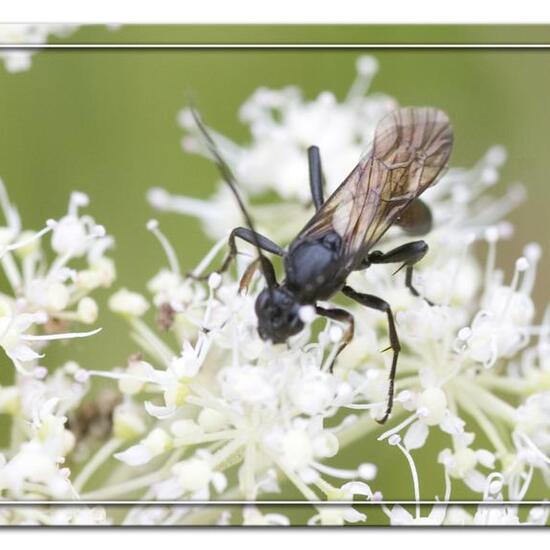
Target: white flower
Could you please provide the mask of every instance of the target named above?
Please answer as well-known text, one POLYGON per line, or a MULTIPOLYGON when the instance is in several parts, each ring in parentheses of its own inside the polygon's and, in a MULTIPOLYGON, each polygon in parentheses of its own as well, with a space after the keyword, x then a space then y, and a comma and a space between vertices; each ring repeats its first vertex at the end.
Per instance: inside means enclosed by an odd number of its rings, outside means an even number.
POLYGON ((109 300, 109 306, 113 312, 135 317, 140 317, 147 311, 149 304, 141 294, 130 291, 126 289, 121 289, 111 296, 109 300))
POLYGON ((547 457, 550 452, 550 391, 544 391, 529 396, 521 406, 517 410, 517 430, 525 436, 528 436, 531 440, 547 457))
MULTIPOLYGON (((271 464, 279 468, 308 500, 318 498, 318 490, 331 499, 341 498, 328 478, 360 479, 362 469, 346 470, 326 465, 325 461, 340 454, 339 434, 352 428, 357 419, 351 414, 341 428, 331 429, 331 420, 342 407, 367 410, 370 417, 379 418, 386 408, 388 363, 378 351, 387 345, 382 315, 353 307, 356 324, 356 338, 340 357, 333 375, 326 370, 341 328, 335 323, 328 323, 315 340, 310 338, 310 319, 305 311, 306 329, 285 347, 262 343, 257 336, 253 306, 258 287, 254 280, 246 295, 240 295, 230 274, 202 285, 181 277, 172 247, 156 224, 150 227, 166 251, 170 270, 164 269, 150 284, 159 311, 168 303, 174 312, 174 322, 167 328, 185 343, 192 333, 180 329, 187 325, 195 326, 203 353, 200 363, 191 361, 191 382, 185 380, 172 351, 164 350, 152 335, 140 329, 138 341, 145 341, 159 364, 164 364, 166 377, 156 374, 165 389, 165 407, 145 406, 151 416, 171 422, 171 433, 177 434, 178 410, 197 417, 197 424, 184 424, 186 436, 174 439, 175 448, 184 448, 187 444, 218 440, 222 465, 240 461, 238 489, 251 500, 263 490, 259 480, 263 468, 271 464), (166 388, 182 399, 167 398, 166 388)), ((503 324, 522 338, 503 338, 498 359, 504 359, 527 346, 526 336, 533 332, 530 299, 536 259, 532 245, 528 267, 520 260, 509 287, 504 284, 494 270, 494 243, 508 231, 505 226, 486 227, 480 217, 470 217, 469 205, 459 193, 453 194, 451 185, 463 176, 457 169, 443 185, 443 191, 429 198, 435 210, 448 208, 455 216, 433 230, 433 252, 417 272, 415 283, 423 292, 442 301, 438 306, 410 296, 400 279, 383 267, 353 275, 353 286, 387 297, 397 313, 398 328, 403 350, 398 365, 407 374, 398 379, 395 409, 410 412, 408 417, 379 437, 395 443, 412 462, 410 451, 423 447, 433 426, 445 432, 454 444, 454 451, 443 451, 440 457, 447 481, 446 495, 450 494, 450 478, 462 481, 482 494, 486 475, 477 468, 493 469, 499 460, 507 461, 500 441, 494 441, 496 450, 471 450, 464 414, 476 417, 477 407, 488 417, 488 422, 515 421, 514 410, 488 391, 503 373, 490 371, 479 384, 475 378, 479 358, 473 354, 474 340, 470 340, 479 319, 487 312, 500 312, 500 322, 490 327, 490 339, 498 338, 503 324), (486 238, 489 248, 485 279, 469 248, 474 239, 486 238)), ((442 524, 446 518, 446 505, 436 505, 426 517, 397 506, 387 512, 392 523, 442 524)), ((351 507, 327 508, 314 516, 310 522, 338 524, 365 519, 351 507)), ((483 186, 488 172, 502 160, 488 156, 467 177, 483 186)), ((202 274, 219 249, 219 243, 193 273, 202 274)), ((401 242, 399 236, 390 234, 384 247, 401 242)), ((171 477, 165 475, 160 487, 169 492, 171 477)), ((237 278, 243 273, 247 263, 237 262, 237 278)), ((489 340, 476 348, 492 346, 489 340)), ((498 220, 489 215, 490 225, 498 220)))
POLYGON ((106 509, 99 506, 89 507, 77 506, 65 507, 65 506, 55 510, 48 522, 51 525, 58 525, 62 526, 67 525, 87 526, 106 525, 110 525, 111 521, 108 519, 106 509))
POLYGON ((185 494, 190 496, 188 498, 196 500, 206 500, 210 498, 210 485, 212 485, 216 492, 220 493, 225 489, 227 482, 225 475, 216 471, 213 467, 213 458, 208 452, 201 452, 190 458, 174 465, 171 470, 173 476, 165 481, 157 484, 155 490, 158 498, 163 499, 174 499, 179 498, 185 494))
POLYGON ((291 524, 289 518, 281 514, 271 513, 263 514, 256 506, 248 505, 243 507, 243 525, 248 526, 287 526, 291 524))
POLYGON ((170 449, 172 445, 172 441, 170 437, 165 431, 160 428, 154 428, 140 443, 129 448, 123 452, 118 453, 114 456, 119 460, 131 466, 143 465, 147 463, 152 459, 170 449))
POLYGON ((43 324, 46 320, 46 316, 40 313, 32 314, 23 314, 18 314, 5 315, 0 318, 0 344, 10 359, 18 366, 22 363, 30 362, 41 357, 41 355, 33 350, 27 343, 25 336, 26 331, 33 325, 38 324, 43 324))
POLYGON ((427 516, 422 516, 420 504, 420 489, 418 472, 413 458, 409 451, 402 445, 400 436, 394 434, 388 440, 389 444, 399 449, 404 455, 408 463, 413 483, 414 499, 414 514, 405 509, 402 505, 398 504, 393 505, 391 509, 383 504, 382 509, 390 521, 390 525, 442 525, 446 516, 447 503, 451 497, 451 485, 449 476, 445 472, 445 489, 444 502, 440 504, 434 504, 427 516))
POLYGON ((274 403, 277 396, 276 389, 266 370, 249 366, 227 368, 220 373, 222 389, 225 398, 229 401, 237 400, 246 403, 257 403, 267 407, 274 403))
POLYGON ((493 453, 485 449, 474 450, 467 446, 458 444, 458 449, 454 452, 450 449, 445 449, 439 454, 438 461, 443 464, 452 478, 463 480, 466 485, 475 492, 483 492, 486 486, 487 476, 479 471, 476 466, 480 465, 490 469, 494 468, 496 457, 493 453))
POLYGON ((130 402, 127 402, 117 406, 113 413, 113 435, 118 439, 122 441, 126 440, 130 441, 141 435, 146 431, 146 427, 143 416, 134 404, 130 402))
POLYGON ((339 383, 334 377, 327 373, 320 371, 317 365, 312 363, 304 365, 299 369, 296 369, 296 376, 291 380, 288 391, 294 405, 304 414, 311 416, 323 413, 325 410, 334 405, 334 401, 339 392, 345 392, 347 388, 346 384, 339 383))
POLYGON ((16 499, 20 498, 27 492, 26 483, 32 483, 37 485, 35 492, 56 499, 72 498, 71 485, 67 478, 69 472, 60 467, 56 460, 44 452, 43 448, 37 441, 30 441, 22 445, 18 453, 10 460, 0 467, 0 492, 9 491, 16 499))
MULTIPOLYGON (((20 373, 29 374, 38 359, 42 357, 41 350, 49 340, 83 337, 95 334, 99 329, 87 332, 71 332, 63 330, 66 324, 73 322, 94 323, 97 317, 97 304, 87 294, 101 284, 91 285, 83 289, 76 283, 83 271, 95 269, 96 264, 109 261, 103 255, 112 243, 112 239, 104 234, 106 230, 87 215, 79 215, 79 209, 89 203, 86 195, 76 192, 71 195, 67 214, 59 220, 48 220, 43 228, 37 232, 22 230, 21 221, 16 209, 10 202, 4 186, 0 180, 0 204, 7 224, 0 232, 0 259, 11 293, 0 293, 0 343, 20 373), (42 245, 44 238, 48 233, 52 233, 52 249, 56 254, 49 265, 42 245), (85 270, 71 268, 71 261, 86 254, 85 270), (45 334, 37 334, 39 326, 45 334)), ((104 279, 101 283, 110 284, 110 280, 104 279)))
POLYGON ((411 526, 415 525, 430 526, 435 526, 442 525, 444 521, 446 513, 446 506, 443 504, 437 504, 433 505, 431 510, 427 516, 415 516, 400 505, 394 505, 389 515, 390 523, 393 526, 411 526))
POLYGON ((317 525, 340 526, 346 523, 354 523, 366 521, 367 517, 365 514, 359 512, 351 506, 333 505, 325 505, 319 507, 319 512, 307 521, 309 526, 317 525))
MULTIPOLYGON (((337 504, 335 505, 325 505, 317 506, 318 513, 311 517, 308 521, 308 525, 342 525, 349 523, 365 522, 367 519, 367 515, 358 511, 350 505, 337 504)), ((378 493, 374 494, 366 483, 357 481, 344 483, 339 489, 335 489, 329 498, 332 500, 353 500, 355 496, 362 496, 369 500, 376 501, 381 500, 382 495, 378 493)))
POLYGON ((43 355, 34 350, 31 344, 38 344, 53 340, 76 338, 90 336, 100 331, 101 329, 88 332, 78 333, 62 333, 41 335, 37 335, 30 333, 32 327, 43 325, 48 318, 46 314, 42 312, 35 313, 15 313, 0 315, 0 345, 11 360, 18 371, 23 374, 29 374, 29 370, 28 366, 43 356, 43 355))
POLYGON ((82 322, 86 324, 93 324, 97 320, 98 314, 98 306, 96 302, 91 297, 86 296, 79 301, 77 307, 77 311, 78 319, 82 322))

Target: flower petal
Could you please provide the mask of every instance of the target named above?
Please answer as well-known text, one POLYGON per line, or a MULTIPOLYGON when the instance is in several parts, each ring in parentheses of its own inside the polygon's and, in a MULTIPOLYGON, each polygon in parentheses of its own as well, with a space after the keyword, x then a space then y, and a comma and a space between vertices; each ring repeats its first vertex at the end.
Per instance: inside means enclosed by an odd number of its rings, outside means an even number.
POLYGON ((404 440, 404 444, 407 449, 410 450, 421 448, 425 443, 429 433, 429 428, 424 423, 420 421, 416 421, 409 427, 405 435, 404 440))
POLYGON ((140 444, 133 446, 122 452, 114 454, 115 458, 131 466, 137 466, 145 464, 149 462, 153 456, 152 452, 143 444, 140 444))

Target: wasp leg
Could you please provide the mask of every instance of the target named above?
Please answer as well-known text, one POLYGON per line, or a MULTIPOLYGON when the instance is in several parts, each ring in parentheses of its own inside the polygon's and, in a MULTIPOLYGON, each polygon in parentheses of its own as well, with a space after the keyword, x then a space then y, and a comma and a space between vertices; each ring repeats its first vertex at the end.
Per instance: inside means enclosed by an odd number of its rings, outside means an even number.
POLYGON ((352 340, 354 332, 354 318, 349 312, 338 308, 327 309, 316 305, 316 314, 335 320, 348 323, 348 325, 341 339, 337 350, 332 360, 329 368, 329 372, 332 373, 336 359, 338 356, 349 343, 352 340))
POLYGON ((367 294, 359 293, 349 286, 345 286, 342 291, 346 296, 366 307, 380 311, 387 314, 388 329, 390 342, 390 347, 393 351, 393 355, 391 367, 389 375, 389 382, 386 411, 383 417, 376 420, 381 424, 385 423, 389 417, 393 408, 394 390, 394 386, 396 374, 397 361, 401 348, 396 328, 393 314, 390 305, 382 299, 376 296, 367 294))
MULTIPOLYGON (((256 241, 261 249, 268 252, 281 256, 285 256, 285 251, 278 245, 266 237, 247 228, 243 227, 239 227, 231 231, 228 242, 229 251, 223 262, 219 269, 212 271, 218 273, 223 273, 228 269, 238 252, 237 247, 235 242, 237 237, 251 244, 255 245, 256 241)), ((207 280, 212 273, 212 272, 204 275, 196 276, 192 274, 187 274, 188 277, 198 280, 207 280)))
MULTIPOLYGON (((406 268, 405 284, 410 291, 414 296, 421 296, 412 283, 413 265, 417 263, 425 256, 428 251, 428 246, 425 241, 420 240, 404 244, 386 253, 379 251, 370 252, 364 262, 366 268, 372 264, 403 263, 394 273, 398 273, 401 269, 406 268)), ((426 299, 429 304, 432 305, 430 301, 426 299)))
POLYGON ((394 223, 402 229, 408 234, 412 236, 419 236, 428 234, 432 227, 432 216, 430 208, 420 198, 416 198, 397 219, 394 223))
POLYGON ((321 165, 320 152, 318 146, 312 146, 308 148, 308 157, 309 171, 310 187, 312 198, 315 208, 318 211, 324 203, 323 190, 323 177, 321 165))

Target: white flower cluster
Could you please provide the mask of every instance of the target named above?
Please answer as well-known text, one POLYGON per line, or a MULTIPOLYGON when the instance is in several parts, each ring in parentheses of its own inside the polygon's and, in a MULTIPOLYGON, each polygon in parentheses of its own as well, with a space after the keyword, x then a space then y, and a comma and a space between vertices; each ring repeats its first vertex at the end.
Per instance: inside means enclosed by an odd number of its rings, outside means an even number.
MULTIPOLYGON (((344 305, 355 316, 355 336, 329 371, 344 332, 340 322, 316 319, 309 307, 300 312, 306 328, 284 344, 275 345, 258 338, 254 302, 264 283, 257 273, 242 290, 239 283, 254 255, 238 254, 235 271, 199 278, 216 266, 230 230, 241 222, 234 203, 223 187, 210 201, 170 196, 165 190, 153 189, 148 197, 156 208, 198 215, 217 243, 188 277, 183 273, 175 250, 154 219, 146 226, 166 252, 167 264, 148 282, 147 295, 122 287, 110 296, 109 309, 125 318, 140 351, 112 370, 86 370, 71 362, 50 373, 40 366, 37 345, 46 338, 76 335, 58 330, 68 321, 93 322, 90 290, 113 283, 114 267, 104 253, 110 242, 100 227, 77 212, 87 199, 74 193, 66 216, 32 235, 21 231, 16 211, 2 193, 7 222, 0 258, 14 294, 5 298, 8 314, 0 341, 19 372, 14 386, 0 388, 0 411, 12 416, 12 437, 0 463, 0 497, 9 498, 158 501, 158 505, 128 506, 124 511, 82 506, 53 512, 33 507, 6 508, 0 520, 9 523, 119 523, 127 525, 289 525, 294 519, 253 501, 292 499, 308 501, 310 526, 370 522, 364 511, 378 505, 392 525, 477 524, 547 524, 549 511, 545 504, 523 509, 522 500, 545 500, 550 486, 550 308, 538 325, 532 295, 541 247, 528 243, 511 273, 497 268, 497 243, 513 233, 504 216, 523 199, 524 191, 515 185, 497 199, 486 191, 497 183, 505 152, 493 146, 472 169, 451 168, 424 197, 434 213, 434 229, 427 238, 431 251, 415 270, 414 283, 422 297, 413 297, 389 266, 376 266, 349 277, 351 287, 384 297, 393 307, 402 348, 399 358, 394 411, 384 431, 376 422, 386 410, 390 356, 381 352, 389 340, 384 315, 354 304, 344 305), (402 453, 410 471, 413 489, 402 488, 399 497, 413 505, 384 504, 387 483, 368 452, 372 445, 385 446, 384 453, 402 453), (434 496, 421 494, 422 475, 441 476, 442 490, 427 513, 420 501, 434 496), (444 441, 433 462, 417 468, 416 451, 434 441, 444 441), (49 232, 56 259, 47 267, 38 243, 49 232), (355 445, 357 459, 351 467, 342 460, 344 448, 368 437, 371 446, 355 445), (247 500, 241 509, 201 505, 202 501, 247 500), (464 493, 480 501, 476 508, 451 504, 464 493), (76 271, 67 264, 74 257, 86 258, 86 268, 76 271), (93 380, 102 388, 93 401, 85 401, 93 380), (473 252, 474 244, 486 252, 482 263, 473 252)), ((219 134, 213 134, 238 177, 260 228, 272 238, 287 242, 309 215, 306 147, 320 145, 329 191, 343 179, 366 148, 378 119, 398 104, 391 98, 366 93, 377 66, 372 58, 360 58, 356 82, 342 103, 329 92, 307 102, 297 89, 258 90, 242 109, 240 118, 250 126, 252 143, 242 148, 219 134), (281 202, 265 203, 266 191, 280 195, 281 202)), ((188 132, 183 143, 188 149, 204 152, 186 111, 179 117, 188 132)), ((379 244, 382 251, 406 242, 399 229, 391 229, 379 244)))
MULTIPOLYGON (((69 362, 44 379, 39 380, 31 376, 20 376, 16 385, 0 389, 0 412, 12 416, 12 439, 10 448, 0 454, 0 500, 30 501, 54 500, 75 501, 79 498, 71 480, 71 469, 66 463, 77 445, 76 437, 67 424, 67 416, 78 407, 89 387, 78 373, 82 371, 75 363, 69 362)), ((0 511, 0 525, 7 524, 25 525, 40 524, 51 525, 108 523, 105 511, 98 507, 77 506, 63 507, 55 510, 29 506, 1 506, 0 511)))
POLYGON ((116 276, 113 261, 105 256, 105 251, 112 245, 113 239, 106 235, 104 227, 95 223, 94 219, 88 215, 80 215, 79 210, 88 204, 88 198, 84 193, 74 192, 70 199, 67 214, 58 220, 48 219, 44 228, 37 232, 22 230, 20 218, 17 210, 9 200, 4 184, 0 180, 0 204, 7 224, 0 228, 0 264, 9 285, 9 293, 0 292, 0 345, 21 374, 33 374, 40 379, 48 373, 37 363, 43 356, 39 352, 48 340, 75 338, 95 334, 99 329, 87 332, 67 332, 66 328, 74 322, 89 325, 96 323, 99 308, 89 293, 100 287, 109 287, 116 276), (54 258, 50 261, 51 254, 40 244, 48 234, 51 238, 50 245, 54 258), (81 265, 84 258, 84 267, 76 268, 71 266, 77 262, 81 265))
MULTIPOLYGON (((523 187, 515 185, 498 199, 486 192, 499 180, 499 168, 507 157, 501 147, 494 147, 471 169, 451 168, 436 185, 423 195, 434 215, 434 229, 427 239, 431 251, 415 274, 415 285, 434 306, 409 294, 399 276, 392 276, 391 268, 376 267, 349 277, 353 287, 385 297, 396 311, 400 337, 406 352, 400 357, 395 416, 404 415, 400 422, 379 437, 407 453, 424 446, 431 430, 437 428, 449 435, 450 447, 440 452, 439 461, 449 483, 456 479, 481 496, 486 493, 489 476, 499 470, 513 500, 524 498, 535 468, 548 477, 548 433, 545 429, 548 403, 548 367, 542 363, 549 330, 547 317, 541 326, 534 324, 535 309, 531 297, 541 247, 534 243, 526 246, 509 279, 496 266, 496 244, 511 235, 513 229, 504 216, 524 198, 523 187), (487 242, 486 266, 479 264, 471 249, 475 242, 487 242), (482 433, 491 442, 492 449, 476 448, 474 433, 482 433), (532 338, 539 341, 529 349, 532 338)), ((394 99, 379 95, 364 95, 377 65, 371 58, 361 58, 357 63, 358 77, 344 102, 340 103, 329 92, 308 103, 294 87, 279 91, 260 89, 242 106, 240 119, 249 125, 252 142, 244 148, 213 132, 222 153, 229 161, 248 199, 270 190, 284 199, 284 215, 277 205, 258 204, 250 208, 260 227, 271 237, 288 240, 308 217, 302 206, 309 204, 306 149, 313 143, 320 146, 328 192, 338 185, 366 148, 378 119, 397 105, 394 99), (281 214, 290 223, 280 224, 281 214)), ((339 399, 332 407, 366 409, 373 418, 383 413, 387 388, 387 368, 378 353, 385 337, 383 316, 352 306, 356 321, 356 337, 339 359, 334 377, 320 374, 330 352, 331 335, 342 335, 333 322, 328 324, 313 344, 309 332, 297 337, 287 350, 277 350, 277 361, 283 361, 296 342, 300 351, 318 349, 316 391, 300 392, 303 399, 321 400, 326 396, 339 399)), ((239 223, 229 193, 222 187, 211 200, 200 203, 188 197, 172 196, 160 189, 153 189, 148 197, 155 208, 200 216, 209 235, 220 236, 239 223)), ((286 369, 278 365, 263 385, 257 362, 244 377, 265 404, 286 369)), ((185 149, 206 154, 188 111, 183 111, 179 119, 188 133, 182 142, 185 149)), ((236 315, 243 316, 234 331, 242 331, 252 311, 253 295, 248 303, 236 307, 236 315)), ((391 230, 379 246, 387 250, 405 242, 398 230, 391 230)), ((252 324, 245 339, 232 354, 232 359, 257 341, 252 324)), ((168 301, 180 323, 182 305, 168 301)), ((264 347, 257 360, 268 361, 271 346, 264 347)), ((304 360, 294 355, 290 360, 295 373, 304 360)), ((220 380, 238 384, 237 370, 231 378, 224 374, 220 380)), ((284 380, 285 392, 291 391, 292 381, 284 380)), ((226 391, 221 394, 226 399, 236 394, 226 391)), ((205 339, 214 337, 209 325, 205 339)), ((217 290, 218 295, 226 290, 227 283, 217 290)), ((155 295, 157 306, 165 298, 155 295)), ((312 454, 304 449, 299 453, 305 457, 312 454)), ((223 330, 228 330, 229 322, 224 319, 223 330)))
MULTIPOLYGON (((148 304, 142 296, 123 289, 111 299, 111 308, 125 316, 131 324, 135 338, 153 361, 133 357, 126 368, 109 372, 91 371, 91 375, 115 378, 126 401, 134 410, 134 419, 125 418, 124 422, 133 427, 132 435, 141 434, 137 442, 115 456, 130 467, 152 466, 156 473, 142 477, 148 498, 163 500, 208 500, 225 494, 229 480, 224 471, 237 465, 239 495, 249 500, 280 491, 278 477, 284 476, 293 482, 306 500, 330 499, 351 500, 354 495, 375 496, 365 481, 373 480, 376 470, 373 464, 365 463, 352 470, 326 465, 325 461, 338 453, 340 441, 356 431, 360 419, 355 415, 348 416, 342 423, 334 418, 342 406, 352 401, 357 390, 353 385, 327 372, 331 354, 336 351, 338 337, 328 325, 315 343, 309 343, 309 330, 287 346, 268 346, 257 335, 253 310, 254 296, 239 294, 237 282, 212 274, 207 285, 163 269, 149 284, 158 312, 158 327, 173 333, 181 348, 171 349, 141 318, 148 304), (145 420, 139 410, 141 402, 148 416, 145 420), (159 458, 166 464, 158 468, 159 458)), ((345 507, 335 508, 327 517, 320 506, 318 519, 324 522, 329 517, 336 522, 364 520, 363 515, 345 507)), ((123 484, 100 494, 113 496, 127 487, 123 484)), ((158 236, 162 236, 156 223, 148 225, 158 236)), ((372 419, 362 420, 372 426, 372 419)))
MULTIPOLYGON (((10 447, 0 450, 0 498, 11 500, 78 499, 70 478, 71 471, 66 465, 66 457, 77 447, 75 433, 68 428, 67 417, 76 411, 88 389, 86 372, 72 361, 54 370, 45 366, 43 350, 50 341, 92 336, 101 329, 84 332, 67 331, 74 325, 92 325, 97 321, 98 305, 90 295, 98 287, 109 287, 115 278, 114 264, 105 254, 113 239, 88 215, 81 215, 79 211, 88 204, 88 196, 77 192, 71 195, 67 213, 58 220, 49 219, 39 232, 23 230, 17 209, 9 200, 4 184, 0 180, 0 203, 6 222, 0 229, 0 263, 8 286, 0 295, 0 345, 15 369, 4 360, 2 379, 15 378, 12 385, 0 386, 0 413, 11 419, 10 447)), ((68 508, 54 513, 29 507, 1 508, 0 523, 57 523, 56 517, 70 523, 81 523, 101 516, 102 512, 91 513, 89 508, 68 508)))

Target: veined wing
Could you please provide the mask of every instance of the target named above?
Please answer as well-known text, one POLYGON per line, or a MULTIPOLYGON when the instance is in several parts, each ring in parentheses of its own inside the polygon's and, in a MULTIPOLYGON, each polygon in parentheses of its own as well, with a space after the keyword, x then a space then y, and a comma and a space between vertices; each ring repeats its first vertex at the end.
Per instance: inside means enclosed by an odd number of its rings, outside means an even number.
POLYGON ((434 108, 408 108, 400 108, 386 116, 376 128, 372 148, 308 223, 296 239, 318 239, 331 232, 336 232, 342 239, 342 250, 343 268, 353 269, 414 199, 435 182, 446 166, 452 149, 453 137, 452 129, 445 113, 434 108))

